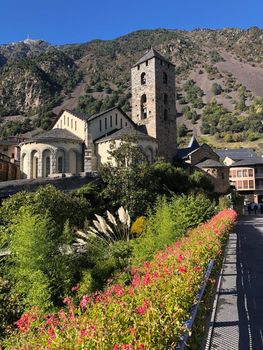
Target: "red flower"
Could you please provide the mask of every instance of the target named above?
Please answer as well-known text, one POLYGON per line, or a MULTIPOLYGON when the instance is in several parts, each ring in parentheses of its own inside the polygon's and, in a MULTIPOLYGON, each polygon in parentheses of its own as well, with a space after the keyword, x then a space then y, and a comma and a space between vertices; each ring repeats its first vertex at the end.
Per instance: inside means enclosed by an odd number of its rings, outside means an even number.
POLYGON ((89 299, 87 295, 84 295, 81 300, 79 305, 80 305, 81 308, 85 308, 87 304, 89 299))
POLYGON ((132 285, 136 288, 139 286, 140 282, 140 278, 138 274, 135 274, 132 282, 132 285))
POLYGON ((179 272, 184 273, 188 272, 187 271, 186 267, 182 266, 178 266, 180 267, 178 268, 179 272))
POLYGON ((148 302, 145 300, 142 305, 142 306, 136 308, 136 310, 139 314, 144 315, 146 311, 148 306, 148 302))
POLYGON ((200 271, 201 267, 199 266, 195 266, 194 269, 195 273, 196 272, 200 271))
POLYGON ((179 255, 178 260, 180 262, 185 258, 181 255, 179 255))
POLYGON ((115 344, 113 350, 119 350, 120 349, 120 345, 119 344, 115 344))
POLYGON ((151 280, 151 276, 148 272, 143 278, 143 285, 149 285, 149 284, 151 280))

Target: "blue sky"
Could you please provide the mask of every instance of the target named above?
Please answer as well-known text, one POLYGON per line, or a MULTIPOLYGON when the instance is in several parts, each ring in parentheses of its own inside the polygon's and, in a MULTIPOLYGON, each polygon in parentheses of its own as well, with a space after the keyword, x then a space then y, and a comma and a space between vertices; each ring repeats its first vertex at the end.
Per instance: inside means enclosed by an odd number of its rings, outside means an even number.
POLYGON ((154 29, 158 28, 179 29, 210 28, 236 27, 245 28, 252 26, 263 27, 263 0, 257 0, 134 0, 128 1, 120 0, 0 0, 0 44, 26 39, 27 35, 34 39, 42 39, 54 44, 75 43, 88 41, 94 39, 112 39, 138 29, 154 29))

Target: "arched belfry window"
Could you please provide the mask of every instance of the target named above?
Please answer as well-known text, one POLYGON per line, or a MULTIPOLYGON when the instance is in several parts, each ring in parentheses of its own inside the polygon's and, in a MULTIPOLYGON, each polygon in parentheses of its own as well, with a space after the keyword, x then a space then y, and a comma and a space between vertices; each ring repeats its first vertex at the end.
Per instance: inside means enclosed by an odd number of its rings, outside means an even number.
POLYGON ((144 71, 141 75, 141 85, 145 85, 146 83, 146 74, 144 71))
POLYGON ((141 97, 141 119, 143 119, 147 118, 147 98, 145 94, 144 93, 141 97))
POLYGON ((164 104, 166 105, 168 102, 168 96, 165 92, 164 97, 164 104))
POLYGON ((168 113, 166 108, 164 111, 164 120, 167 120, 168 118, 168 113))
POLYGON ((163 72, 163 83, 166 84, 168 83, 168 78, 167 73, 163 72))

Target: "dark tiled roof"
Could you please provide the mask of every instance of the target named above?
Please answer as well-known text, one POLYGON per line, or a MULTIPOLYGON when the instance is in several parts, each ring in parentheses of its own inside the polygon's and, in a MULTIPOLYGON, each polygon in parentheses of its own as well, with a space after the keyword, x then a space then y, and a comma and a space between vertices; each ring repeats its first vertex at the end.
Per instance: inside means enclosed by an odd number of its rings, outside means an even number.
POLYGON ((200 145, 195 137, 196 136, 192 136, 190 141, 188 145, 188 148, 196 149, 200 147, 200 145))
POLYGON ((127 127, 118 130, 110 134, 105 135, 94 141, 98 143, 101 142, 103 142, 111 140, 120 139, 124 138, 126 136, 135 137, 133 138, 140 139, 149 139, 152 141, 153 141, 157 142, 158 141, 154 138, 132 127, 127 127))
POLYGON ((255 156, 253 157, 251 157, 240 161, 234 162, 236 163, 231 164, 231 167, 247 166, 251 166, 259 164, 263 164, 263 159, 261 157, 255 156))
POLYGON ((151 48, 143 57, 139 59, 139 61, 133 66, 136 66, 144 62, 153 58, 157 58, 161 60, 165 61, 171 64, 172 66, 173 64, 168 61, 168 60, 155 50, 156 49, 151 48))
POLYGON ((89 116, 88 115, 81 112, 80 112, 73 110, 65 109, 65 111, 73 115, 82 120, 84 120, 84 121, 89 119, 91 117, 89 116))
POLYGON ((192 152, 195 150, 196 150, 201 147, 198 142, 194 136, 193 135, 189 143, 187 148, 182 148, 177 149, 177 152, 176 157, 182 159, 186 157, 192 152))
POLYGON ((250 148, 241 148, 239 149, 214 149, 214 153, 215 152, 219 155, 222 160, 226 157, 228 157, 234 160, 241 160, 257 156, 254 150, 250 148))
POLYGON ((116 106, 113 107, 109 109, 98 113, 89 117, 88 120, 89 121, 90 121, 109 112, 116 110, 117 110, 125 117, 134 125, 136 124, 132 121, 132 120, 120 107, 116 106))
POLYGON ((72 141, 83 142, 83 140, 82 140, 74 134, 67 130, 65 129, 55 128, 43 133, 38 135, 30 139, 25 141, 25 143, 31 142, 33 141, 38 142, 43 141, 43 142, 47 141, 56 140, 68 140, 72 141))
POLYGON ((207 159, 203 161, 197 164, 196 163, 196 167, 203 168, 211 168, 226 167, 225 165, 215 160, 211 159, 207 159))

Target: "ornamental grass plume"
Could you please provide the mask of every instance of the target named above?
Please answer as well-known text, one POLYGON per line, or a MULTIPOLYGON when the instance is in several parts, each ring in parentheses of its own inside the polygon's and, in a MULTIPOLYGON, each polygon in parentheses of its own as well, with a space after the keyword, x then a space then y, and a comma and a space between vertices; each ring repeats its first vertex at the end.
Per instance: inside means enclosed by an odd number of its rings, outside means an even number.
POLYGON ((82 246, 87 245, 91 238, 96 237, 102 241, 107 244, 111 244, 117 241, 129 241, 130 237, 130 233, 131 219, 129 214, 127 210, 122 207, 120 207, 117 212, 118 215, 115 219, 114 215, 107 211, 106 219, 99 215, 95 214, 97 220, 93 220, 93 226, 89 226, 87 233, 82 231, 77 231, 76 233, 78 237, 74 245, 77 246, 82 246))

